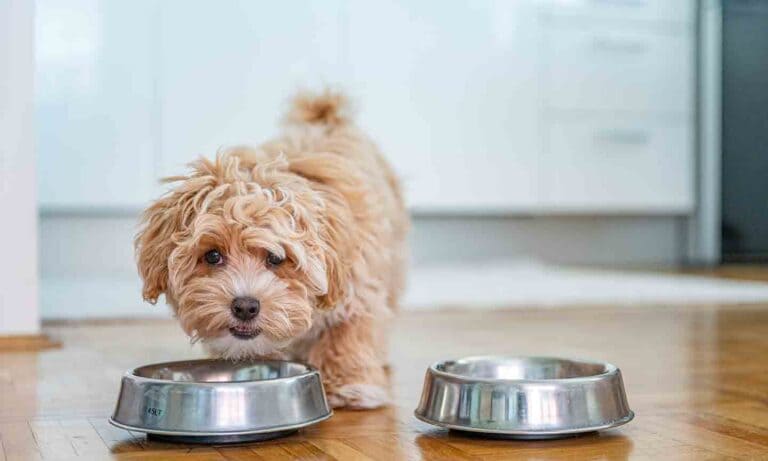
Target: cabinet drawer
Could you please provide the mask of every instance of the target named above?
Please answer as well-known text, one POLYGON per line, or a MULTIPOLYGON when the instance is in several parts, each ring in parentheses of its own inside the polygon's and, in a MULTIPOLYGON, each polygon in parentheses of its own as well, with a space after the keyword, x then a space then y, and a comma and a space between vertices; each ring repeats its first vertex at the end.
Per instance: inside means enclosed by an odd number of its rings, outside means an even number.
POLYGON ((550 27, 545 34, 544 72, 546 103, 549 108, 566 109, 688 113, 692 111, 693 99, 693 78, 692 71, 693 51, 691 37, 687 34, 665 34, 636 31, 621 31, 612 27, 598 26, 586 30, 561 27, 550 27))
POLYGON ((557 16, 571 16, 575 15, 596 18, 669 22, 681 22, 690 23, 694 22, 695 8, 694 0, 545 0, 546 13, 557 16))
POLYGON ((540 166, 542 204, 546 210, 597 212, 655 212, 670 213, 689 212, 693 206, 692 174, 693 170, 691 122, 685 119, 659 120, 614 117, 610 119, 590 120, 557 120, 550 123, 547 129, 547 145, 540 166))

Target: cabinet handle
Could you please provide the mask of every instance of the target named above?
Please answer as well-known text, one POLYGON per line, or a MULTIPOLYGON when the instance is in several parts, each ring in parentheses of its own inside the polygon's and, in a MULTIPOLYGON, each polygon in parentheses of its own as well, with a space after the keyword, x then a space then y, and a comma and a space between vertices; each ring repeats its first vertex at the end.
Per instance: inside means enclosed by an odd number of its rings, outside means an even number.
POLYGON ((594 49, 604 52, 632 54, 636 55, 645 53, 648 48, 647 42, 640 40, 614 38, 610 37, 595 37, 592 44, 594 49))
POLYGON ((648 144, 650 140, 650 136, 647 131, 624 129, 610 129, 600 131, 595 134, 595 139, 597 142, 604 143, 639 146, 648 144))

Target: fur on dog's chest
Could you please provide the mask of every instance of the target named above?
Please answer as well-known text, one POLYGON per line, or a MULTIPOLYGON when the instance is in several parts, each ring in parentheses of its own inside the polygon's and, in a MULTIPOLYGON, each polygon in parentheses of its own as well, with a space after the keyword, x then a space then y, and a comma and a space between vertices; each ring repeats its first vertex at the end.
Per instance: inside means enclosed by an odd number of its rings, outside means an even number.
POLYGON ((295 360, 306 361, 309 350, 314 342, 319 338, 323 331, 339 324, 349 319, 350 314, 347 311, 344 306, 338 306, 333 309, 328 311, 322 311, 318 310, 314 312, 312 326, 307 332, 293 340, 283 351, 286 357, 295 360))

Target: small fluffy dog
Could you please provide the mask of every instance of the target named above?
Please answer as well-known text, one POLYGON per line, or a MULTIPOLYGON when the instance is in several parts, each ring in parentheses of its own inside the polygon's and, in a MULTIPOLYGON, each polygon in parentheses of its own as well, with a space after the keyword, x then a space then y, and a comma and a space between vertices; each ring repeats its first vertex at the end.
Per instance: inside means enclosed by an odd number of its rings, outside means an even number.
POLYGON ((388 402, 385 333, 387 320, 395 312, 407 265, 406 242, 408 219, 397 179, 373 143, 353 124, 344 95, 328 91, 317 94, 301 94, 294 99, 282 136, 257 148, 237 147, 218 154, 214 161, 202 158, 191 164, 190 175, 166 178, 176 186, 146 210, 135 243, 144 299, 154 303, 163 293, 186 333, 194 340, 201 340, 213 355, 235 359, 254 357, 290 358, 307 362, 320 369, 330 404, 336 407, 375 408, 388 402))

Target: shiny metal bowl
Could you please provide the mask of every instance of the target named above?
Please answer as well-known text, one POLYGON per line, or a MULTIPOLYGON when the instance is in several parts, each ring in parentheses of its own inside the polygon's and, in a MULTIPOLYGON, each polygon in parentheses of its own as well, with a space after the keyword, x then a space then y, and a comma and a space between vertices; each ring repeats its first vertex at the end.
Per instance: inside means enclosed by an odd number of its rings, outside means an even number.
POLYGON ((147 432, 152 438, 176 441, 202 443, 219 443, 263 440, 287 435, 301 428, 329 418, 331 414, 318 371, 308 365, 282 361, 253 361, 193 360, 146 365, 127 372, 123 377, 115 412, 110 421, 115 426, 134 431, 147 432))
POLYGON ((615 427, 629 422, 635 416, 628 406, 620 370, 607 363, 544 357, 493 357, 489 356, 439 362, 431 366, 427 371, 421 400, 415 412, 416 417, 428 423, 452 429, 519 438, 554 438, 615 427))

